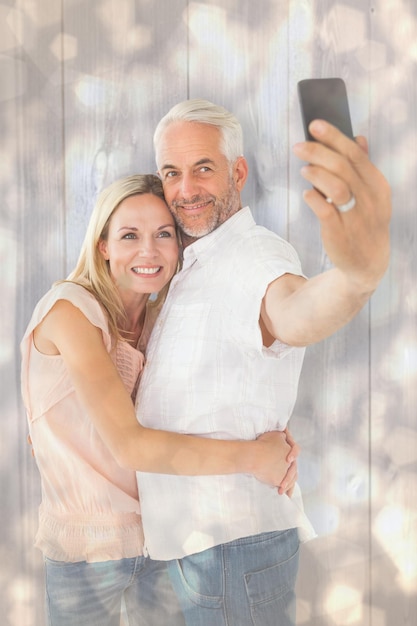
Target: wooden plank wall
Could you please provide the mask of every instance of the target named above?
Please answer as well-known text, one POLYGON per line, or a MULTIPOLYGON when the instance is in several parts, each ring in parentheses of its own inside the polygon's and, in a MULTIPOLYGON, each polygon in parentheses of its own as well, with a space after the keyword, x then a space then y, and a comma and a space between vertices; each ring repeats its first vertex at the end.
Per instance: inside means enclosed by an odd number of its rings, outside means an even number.
POLYGON ((36 300, 73 266, 96 194, 105 185, 125 173, 154 171, 152 132, 159 118, 176 102, 190 97, 205 96, 235 111, 243 124, 251 173, 244 200, 251 205, 259 221, 290 240, 300 253, 306 274, 313 275, 329 265, 321 247, 317 221, 300 198, 304 185, 290 147, 302 137, 295 83, 305 77, 343 76, 348 86, 355 132, 368 136, 372 157, 392 183, 394 206, 392 229, 393 254, 389 272, 370 303, 347 328, 308 351, 291 426, 303 448, 299 472, 306 508, 320 536, 303 547, 298 588, 298 623, 310 626, 414 626, 417 612, 417 384, 416 277, 417 117, 416 112, 417 6, 413 0, 257 0, 88 0, 3 0, 0 5, 0 234, 2 269, 0 376, 2 432, 0 443, 1 536, 0 541, 0 602, 3 626, 40 626, 44 623, 42 558, 32 547, 40 492, 37 470, 26 441, 26 424, 20 400, 18 343, 36 300))

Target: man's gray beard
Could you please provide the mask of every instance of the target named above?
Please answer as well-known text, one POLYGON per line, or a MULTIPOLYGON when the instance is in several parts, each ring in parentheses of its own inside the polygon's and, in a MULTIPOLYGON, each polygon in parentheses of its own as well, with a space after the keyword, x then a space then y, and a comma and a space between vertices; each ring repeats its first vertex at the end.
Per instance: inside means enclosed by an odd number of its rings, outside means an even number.
POLYGON ((235 213, 240 207, 238 194, 234 185, 233 180, 229 180, 229 187, 227 195, 222 199, 216 199, 210 219, 207 220, 205 226, 204 226, 194 228, 188 223, 187 227, 176 215, 173 211, 174 216, 181 231, 188 236, 197 239, 207 235, 214 231, 235 213))

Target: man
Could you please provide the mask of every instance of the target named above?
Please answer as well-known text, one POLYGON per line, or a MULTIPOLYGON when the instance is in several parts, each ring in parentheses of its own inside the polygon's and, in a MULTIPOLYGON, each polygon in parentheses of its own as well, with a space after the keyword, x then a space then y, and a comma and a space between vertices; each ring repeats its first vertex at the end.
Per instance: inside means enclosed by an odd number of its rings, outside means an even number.
MULTIPOLYGON (((165 196, 180 229, 185 250, 183 269, 174 277, 166 303, 152 335, 138 402, 139 419, 146 425, 209 437, 250 439, 267 430, 284 429, 293 408, 305 346, 323 339, 348 322, 365 305, 387 268, 389 252, 390 193, 385 179, 367 158, 365 139, 353 142, 329 125, 316 119, 309 129, 318 142, 305 142, 294 147, 296 155, 310 164, 302 167, 302 175, 314 185, 304 196, 321 223, 323 244, 335 268, 306 281, 294 248, 274 234, 255 224, 248 207, 242 209, 240 195, 248 174, 239 122, 229 112, 204 100, 189 100, 176 106, 160 121, 154 136, 157 166, 163 182, 165 196)), ((297 571, 299 543, 315 535, 303 512, 299 490, 290 498, 245 475, 206 477, 184 477, 138 474, 138 478, 146 542, 151 557, 170 560, 169 569, 189 626, 293 625, 295 621, 294 589, 297 571)))

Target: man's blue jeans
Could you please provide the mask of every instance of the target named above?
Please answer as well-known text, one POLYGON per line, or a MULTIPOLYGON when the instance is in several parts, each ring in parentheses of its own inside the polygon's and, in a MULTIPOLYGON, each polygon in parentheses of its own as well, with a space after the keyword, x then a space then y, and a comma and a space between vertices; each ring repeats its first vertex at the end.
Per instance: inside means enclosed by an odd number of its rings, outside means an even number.
POLYGON ((123 597, 130 626, 184 626, 184 619, 167 573, 166 562, 154 561, 144 556, 119 560, 94 563, 79 562, 70 563, 45 559, 46 577, 46 598, 48 622, 50 626, 119 626, 123 597))
POLYGON ((233 541, 178 560, 169 561, 168 570, 185 616, 187 626, 295 626, 295 585, 298 568, 299 539, 297 529, 270 532, 233 541))

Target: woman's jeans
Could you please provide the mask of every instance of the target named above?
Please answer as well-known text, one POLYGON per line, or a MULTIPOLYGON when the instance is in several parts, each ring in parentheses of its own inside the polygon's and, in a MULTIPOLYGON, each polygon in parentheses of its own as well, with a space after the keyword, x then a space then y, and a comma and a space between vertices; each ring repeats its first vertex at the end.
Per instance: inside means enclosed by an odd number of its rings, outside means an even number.
POLYGON ((46 594, 47 614, 50 626, 119 626, 123 598, 130 626, 184 626, 184 619, 167 573, 166 562, 156 561, 141 556, 135 558, 93 563, 80 562, 70 563, 45 559, 46 577, 46 594))
POLYGON ((298 568, 299 539, 297 529, 270 532, 233 541, 178 560, 169 561, 168 570, 183 610, 187 626, 295 626, 295 585, 298 568))

